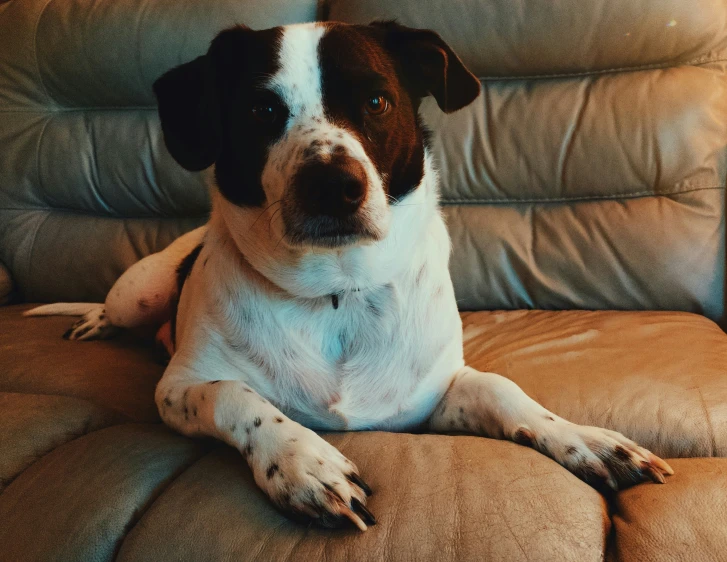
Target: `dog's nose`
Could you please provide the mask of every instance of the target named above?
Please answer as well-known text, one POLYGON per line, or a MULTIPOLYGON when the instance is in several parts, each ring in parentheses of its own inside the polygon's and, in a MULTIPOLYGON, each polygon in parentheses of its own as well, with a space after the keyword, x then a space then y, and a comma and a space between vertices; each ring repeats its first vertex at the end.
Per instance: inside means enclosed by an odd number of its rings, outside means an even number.
POLYGON ((298 194, 298 198, 306 213, 313 216, 322 215, 340 218, 355 213, 365 201, 367 179, 365 170, 360 162, 352 158, 346 158, 328 162, 316 161, 304 164, 296 176, 296 187, 298 194))

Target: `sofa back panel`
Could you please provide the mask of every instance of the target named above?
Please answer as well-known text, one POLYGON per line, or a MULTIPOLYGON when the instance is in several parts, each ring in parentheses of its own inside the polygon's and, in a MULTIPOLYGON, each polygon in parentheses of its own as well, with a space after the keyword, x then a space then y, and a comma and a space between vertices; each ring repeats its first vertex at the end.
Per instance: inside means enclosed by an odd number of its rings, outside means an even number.
POLYGON ((164 145, 156 110, 68 110, 48 112, 38 110, 5 114, 0 129, 0 142, 7 140, 5 154, 0 156, 7 164, 0 169, 0 177, 5 187, 0 193, 0 206, 13 208, 56 209, 109 217, 169 217, 200 216, 209 210, 209 201, 207 189, 200 175, 189 173, 176 164, 164 145))
POLYGON ((609 71, 638 67, 696 64, 724 58, 727 47, 727 4, 722 0, 487 0, 435 0, 394 2, 390 0, 326 0, 328 19, 352 23, 366 23, 379 19, 394 19, 408 26, 435 29, 452 45, 475 74, 481 77, 521 77, 609 71))
POLYGON ((442 178, 444 201, 467 203, 541 201, 667 195, 687 190, 724 186, 727 169, 727 76, 720 69, 706 65, 559 79, 482 82, 483 94, 469 107, 450 115, 443 114, 429 98, 424 105, 424 118, 431 129, 442 178))
MULTIPOLYGON (((727 80, 724 67, 727 5, 721 0, 665 0, 659 3, 610 0, 560 0, 527 3, 523 0, 391 2, 331 0, 323 11, 335 19, 362 21, 394 16, 404 23, 438 28, 482 79, 483 93, 469 108, 445 117, 430 99, 423 104, 424 119, 433 130, 432 147, 441 171, 443 205, 453 239, 452 273, 461 308, 573 308, 672 309, 697 311, 719 320, 724 311, 724 188, 727 175, 727 80), (613 35, 628 23, 636 31, 613 35)), ((210 206, 201 175, 183 172, 164 148, 151 90, 152 81, 168 68, 202 53, 216 31, 239 21, 258 27, 314 18, 316 1, 148 0, 105 2, 86 0, 13 0, 0 6, 0 226, 0 261, 8 266, 23 296, 29 300, 100 300, 123 269, 204 221, 210 206)))
POLYGON ((0 216, 0 238, 3 252, 2 260, 11 270, 15 281, 25 299, 32 302, 103 302, 109 289, 125 269, 145 256, 164 248, 182 234, 199 226, 206 221, 206 217, 126 219, 104 217, 54 210, 32 210, 28 211, 4 211, 0 216))
POLYGON ((290 23, 316 20, 317 0, 182 0, 135 0, 113 1, 87 0, 13 0, 0 8, 0 90, 5 90, 0 100, 17 104, 39 103, 48 108, 63 107, 119 107, 140 106, 155 107, 151 85, 165 70, 205 53, 213 37, 222 29, 238 24, 261 28, 290 23), (15 54, 20 47, 24 52, 15 54))
POLYGON ((639 197, 616 200, 578 201, 566 203, 530 203, 499 205, 445 205, 444 210, 453 243, 451 271, 459 306, 463 310, 536 308, 555 309, 681 310, 703 314, 713 319, 721 319, 724 313, 724 189, 697 190, 667 197, 639 197))

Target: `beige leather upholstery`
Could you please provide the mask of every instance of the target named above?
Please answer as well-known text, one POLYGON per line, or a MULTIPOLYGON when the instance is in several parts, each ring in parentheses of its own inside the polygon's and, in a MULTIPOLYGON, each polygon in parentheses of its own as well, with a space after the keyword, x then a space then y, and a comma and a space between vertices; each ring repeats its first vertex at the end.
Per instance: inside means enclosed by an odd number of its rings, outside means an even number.
POLYGON ((727 335, 713 322, 694 314, 653 312, 513 311, 464 313, 463 318, 466 356, 470 364, 480 370, 497 372, 517 382, 528 394, 553 411, 574 422, 616 429, 663 457, 727 456, 727 335))
POLYGON ((9 272, 5 266, 0 262, 0 305, 6 304, 9 300, 13 289, 13 283, 9 272))
MULTIPOLYGON (((516 444, 474 437, 367 433, 332 434, 326 437, 357 464, 375 491, 370 504, 380 523, 361 536, 352 530, 335 532, 304 528, 279 515, 256 487, 241 455, 225 446, 183 438, 160 425, 153 405, 153 386, 163 371, 150 349, 132 337, 96 342, 69 342, 59 338, 68 325, 68 318, 21 318, 28 305, 0 308, 0 347, 6 360, 0 366, 0 483, 0 544, 9 560, 108 560, 117 555, 119 560, 543 560, 580 562, 602 560, 607 552, 619 560, 667 560, 706 560, 724 547, 725 500, 724 487, 727 459, 670 459, 677 473, 666 485, 644 484, 622 493, 611 503, 549 459, 516 444), (694 551, 704 557, 679 556, 694 551)), ((727 449, 727 387, 724 372, 727 338, 710 320, 684 313, 523 311, 464 313, 466 358, 476 368, 496 370, 518 382, 528 393, 554 411, 574 421, 618 429, 667 457, 724 456, 727 449)))
POLYGON ((727 459, 691 459, 686 460, 675 460, 671 464, 677 474, 669 480, 669 493, 661 493, 657 486, 636 487, 621 494, 615 507, 616 513, 613 519, 615 530, 615 542, 613 551, 616 559, 632 562, 722 561, 727 551, 727 459))
MULTIPOLYGON (((727 104, 725 4, 722 0, 672 0, 657 2, 560 0, 552 2, 526 2, 521 0, 408 2, 329 0, 318 8, 319 15, 343 21, 367 22, 377 18, 397 18, 404 24, 434 28, 450 41, 482 81, 484 94, 469 108, 447 117, 426 102, 423 115, 433 131, 433 148, 441 170, 444 207, 454 242, 452 273, 462 309, 525 308, 652 309, 693 311, 721 321, 724 314, 724 187, 727 174, 727 104)), ((108 288, 127 266, 205 220, 209 202, 198 175, 188 174, 172 161, 162 144, 150 83, 165 70, 204 51, 216 31, 239 21, 257 27, 316 18, 315 0, 288 2, 179 1, 162 3, 133 0, 92 4, 87 0, 11 0, 0 7, 0 189, 0 260, 7 264, 24 297, 31 300, 102 300, 108 288), (83 249, 59 260, 59 249, 83 249)))
POLYGON ((725 322, 725 187, 727 172, 727 4, 722 0, 414 0, 175 0, 0 0, 0 259, 25 301, 101 300, 124 268, 206 220, 210 205, 199 176, 179 169, 163 146, 150 85, 164 71, 205 51, 215 32, 238 22, 259 28, 322 18, 356 22, 390 18, 439 31, 482 81, 483 94, 466 110, 444 117, 428 100, 422 107, 442 179, 442 203, 453 241, 452 273, 461 309, 590 309, 594 312, 532 311, 463 313, 466 356, 476 368, 504 373, 551 410, 574 421, 614 428, 668 458, 678 473, 664 486, 644 483, 608 501, 547 458, 514 444, 457 435, 332 434, 326 437, 357 463, 376 492, 370 503, 380 522, 365 534, 309 530, 278 515, 255 486, 241 456, 227 447, 174 434, 160 424, 152 394, 163 369, 148 341, 129 334, 108 342, 76 343, 61 340, 68 318, 21 319, 26 305, 0 308, 0 560, 556 560, 722 560, 725 555, 727 447, 727 337, 710 319, 725 322), (640 312, 636 310, 675 310, 700 313, 640 312))

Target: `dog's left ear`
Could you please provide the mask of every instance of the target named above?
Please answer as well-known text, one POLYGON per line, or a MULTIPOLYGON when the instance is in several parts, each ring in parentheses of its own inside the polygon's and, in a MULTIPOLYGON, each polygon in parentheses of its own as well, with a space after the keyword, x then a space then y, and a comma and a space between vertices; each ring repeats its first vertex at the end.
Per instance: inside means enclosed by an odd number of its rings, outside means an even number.
POLYGON ((190 171, 200 171, 212 165, 218 156, 221 143, 221 127, 218 103, 209 55, 204 55, 187 63, 170 70, 153 83, 153 89, 157 99, 159 112, 165 143, 170 153, 181 166, 190 171))
POLYGON ((405 73, 405 77, 418 96, 423 97, 430 94, 434 96, 440 108, 447 113, 456 111, 468 105, 478 97, 480 90, 480 82, 468 69, 447 43, 435 31, 410 28, 391 21, 375 22, 369 25, 384 32, 384 42, 386 49, 398 60, 401 71, 405 73))

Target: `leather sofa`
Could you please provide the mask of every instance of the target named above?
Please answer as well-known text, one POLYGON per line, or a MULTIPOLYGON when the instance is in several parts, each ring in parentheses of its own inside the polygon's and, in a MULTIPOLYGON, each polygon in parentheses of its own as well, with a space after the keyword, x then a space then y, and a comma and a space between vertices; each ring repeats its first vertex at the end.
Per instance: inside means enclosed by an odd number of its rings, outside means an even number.
POLYGON ((5 0, 0 7, 0 289, 16 303, 0 308, 0 560, 569 560, 727 560, 727 337, 720 327, 725 323, 725 186, 727 178, 727 5, 723 0, 460 0, 330 0, 319 4, 314 0, 5 0), (319 18, 358 22, 389 18, 438 30, 482 81, 483 93, 471 107, 446 117, 424 104, 442 179, 442 205, 454 243, 451 269, 462 314, 467 359, 475 368, 502 373, 551 410, 574 422, 616 429, 668 460, 676 472, 665 485, 642 484, 606 498, 544 456, 513 443, 459 435, 344 433, 325 436, 358 465, 375 492, 369 503, 379 522, 367 532, 319 530, 291 522, 274 510, 256 487, 240 454, 220 444, 184 438, 161 425, 153 400, 154 387, 163 370, 144 334, 125 334, 110 341, 79 343, 62 340, 68 318, 25 319, 19 314, 35 302, 104 300, 105 292, 126 267, 205 221, 209 203, 199 177, 179 169, 164 148, 150 84, 167 69, 201 54, 217 31, 238 21, 258 28, 319 18))

